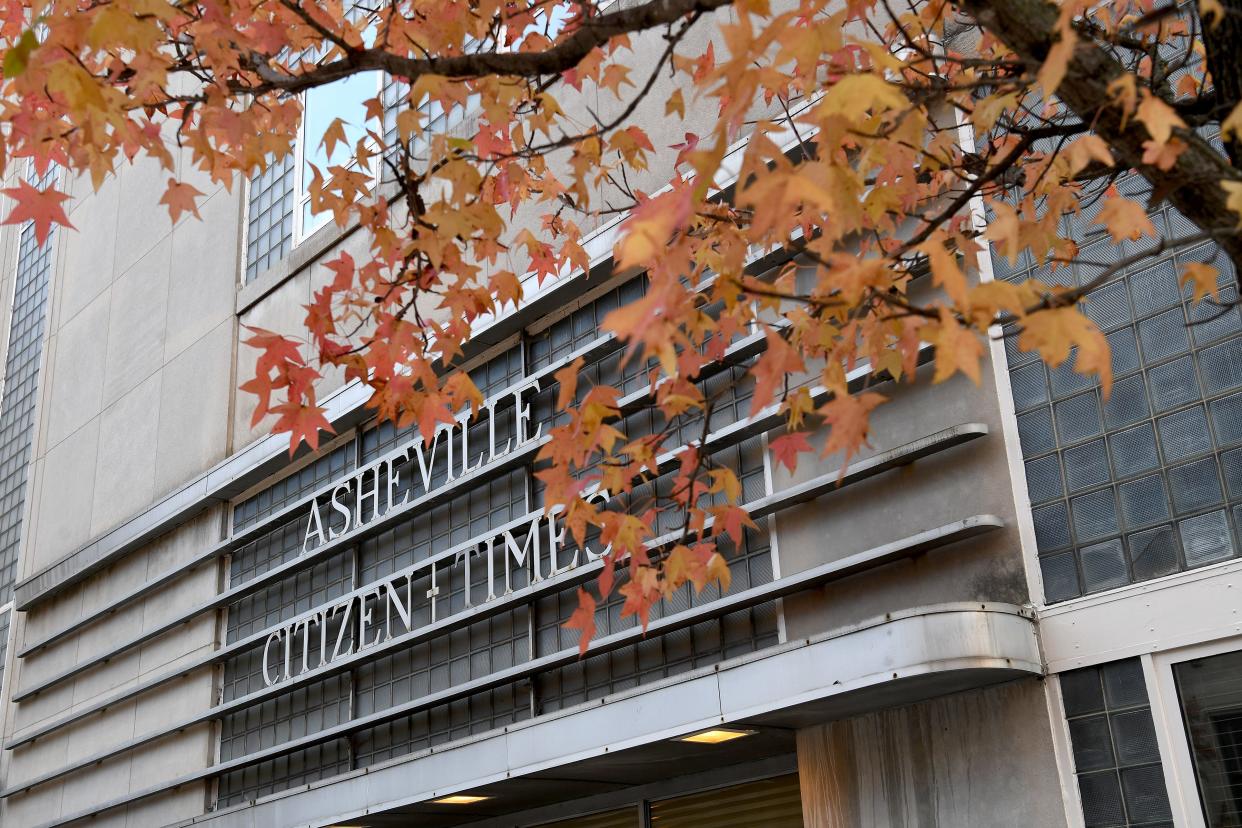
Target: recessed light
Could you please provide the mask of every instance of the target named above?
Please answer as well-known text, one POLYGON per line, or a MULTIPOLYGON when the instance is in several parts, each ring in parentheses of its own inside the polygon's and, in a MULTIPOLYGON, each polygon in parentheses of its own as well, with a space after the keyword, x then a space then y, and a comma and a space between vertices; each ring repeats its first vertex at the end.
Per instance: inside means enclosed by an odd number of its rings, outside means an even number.
POLYGON ((713 745, 727 742, 755 734, 756 730, 725 728, 715 728, 677 738, 678 741, 713 745))
POLYGON ((472 804, 490 799, 493 797, 480 795, 459 794, 447 796, 432 800, 432 804, 463 805, 472 804))

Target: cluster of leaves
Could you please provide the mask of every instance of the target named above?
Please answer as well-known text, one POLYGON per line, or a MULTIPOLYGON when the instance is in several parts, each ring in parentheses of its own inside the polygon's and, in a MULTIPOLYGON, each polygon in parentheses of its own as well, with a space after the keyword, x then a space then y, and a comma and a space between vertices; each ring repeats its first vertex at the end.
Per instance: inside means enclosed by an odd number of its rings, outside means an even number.
MULTIPOLYGON (((306 92, 364 73, 381 72, 397 84, 396 102, 378 94, 362 103, 366 124, 334 123, 309 141, 349 160, 310 170, 310 208, 363 231, 370 247, 362 260, 343 253, 327 264, 333 275, 306 307, 305 336, 256 330, 247 343, 260 351, 254 377, 242 387, 258 396, 255 422, 273 414, 294 448, 330 430, 315 388, 330 367, 370 386, 376 413, 428 436, 482 396, 457 365, 480 324, 515 307, 530 287, 589 267, 584 241, 602 222, 624 216, 613 268, 647 273, 644 297, 611 313, 603 326, 652 366, 649 402, 668 421, 708 415, 715 400, 696 379, 742 333, 761 332, 766 345, 748 368, 755 382, 751 414, 775 405, 788 425, 770 448, 790 471, 807 451, 847 460, 864 445, 879 392, 849 393, 847 372, 866 365, 876 377, 912 381, 925 345, 935 346, 934 382, 962 374, 976 381, 998 323, 1012 325, 1020 348, 1110 383, 1108 345, 1080 304, 1091 289, 1146 256, 1210 241, 1242 264, 1242 116, 1237 59, 1242 6, 1208 0, 1195 9, 1139 0, 1088 3, 1083 0, 928 0, 895 8, 886 0, 650 0, 617 6, 601 0, 386 0, 373 6, 330 0, 3 0, 4 76, 0 164, 29 157, 39 169, 56 163, 98 185, 119 165, 145 154, 174 170, 170 144, 186 146, 199 173, 230 187, 294 151, 306 92), (985 279, 988 242, 1010 261, 1027 254, 1055 275, 1072 264, 1091 273, 1081 287, 985 279), (1120 262, 1083 261, 1061 218, 1089 209, 1114 243, 1138 242, 1120 262), (1192 236, 1158 240, 1147 209, 1168 199, 1198 227, 1192 236), (1123 196, 1115 185, 1123 175, 1141 175, 1151 185, 1145 203, 1123 196), (760 275, 751 265, 774 254, 786 263, 760 275), (452 112, 466 112, 466 129, 440 128, 452 112), (1203 136, 1219 129, 1224 151, 1203 136)), ((557 374, 564 420, 539 455, 547 508, 561 508, 578 543, 595 531, 624 572, 625 612, 639 614, 676 589, 728 578, 716 541, 747 527, 737 477, 692 443, 668 446, 667 434, 626 434, 615 387, 578 387, 579 361, 557 374), (660 454, 673 449, 677 470, 659 498, 626 498, 658 473, 660 454), (678 513, 681 540, 655 554, 650 547, 660 513, 678 513), (619 498, 606 506, 585 495, 595 487, 619 498)), ((62 193, 23 186, 6 191, 17 203, 8 220, 67 225, 62 193)), ((197 189, 170 177, 164 198, 173 219, 196 210, 197 189)), ((1216 292, 1216 271, 1201 263, 1182 273, 1198 297, 1216 292)), ((585 590, 571 625, 592 634, 594 598, 585 590)), ((614 589, 613 568, 606 567, 597 592, 614 589)))

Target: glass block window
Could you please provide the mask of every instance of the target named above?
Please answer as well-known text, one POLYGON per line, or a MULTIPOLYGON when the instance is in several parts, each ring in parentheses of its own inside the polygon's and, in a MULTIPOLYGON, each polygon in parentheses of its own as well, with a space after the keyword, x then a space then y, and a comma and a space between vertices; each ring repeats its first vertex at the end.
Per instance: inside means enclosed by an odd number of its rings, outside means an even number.
POLYGON ((1208 828, 1227 828, 1242 824, 1242 650, 1175 664, 1173 671, 1205 820, 1208 828))
MULTIPOLYGON (((1209 244, 1128 269, 1089 294, 1083 308, 1106 334, 1111 348, 1114 380, 1111 396, 1105 401, 1096 381, 1074 372, 1071 363, 1050 370, 1036 355, 1019 353, 1014 335, 1006 340, 1012 387, 1046 599, 1052 603, 1232 558, 1238 554, 1242 515, 1242 325, 1231 263, 1209 244), (1177 281, 1182 264, 1207 260, 1220 270, 1221 306, 1191 302, 1177 281)), ((1065 284, 1085 284, 1098 269, 1077 266, 1052 273, 1025 259, 1015 267, 998 255, 993 259, 998 277, 1016 281, 1032 277, 1065 284)), ((1114 245, 1094 232, 1083 235, 1081 258, 1095 262, 1114 262, 1152 243, 1114 245)), ((1170 207, 1152 215, 1161 232, 1175 237, 1189 234, 1189 222, 1170 207)), ((1126 179, 1121 189, 1134 196, 1135 179, 1126 179)))
MULTIPOLYGON (((30 456, 45 322, 48 287, 51 271, 51 237, 41 247, 37 244, 33 224, 27 223, 20 231, 12 311, 9 325, 2 400, 0 404, 0 607, 12 599, 20 541, 26 492, 27 468, 30 456)), ((51 181, 43 181, 42 186, 49 186, 51 181)))
POLYGON ((291 154, 284 159, 274 162, 264 171, 253 177, 250 183, 247 216, 247 240, 245 282, 249 283, 277 263, 292 250, 294 209, 295 205, 294 182, 295 162, 291 154))
POLYGON ((1171 812, 1141 662, 1136 658, 1063 673, 1059 677, 1065 713, 1067 718, 1081 803, 1087 828, 1138 826, 1172 827, 1171 812))
MULTIPOLYGON (((577 605, 575 588, 518 603, 484 619, 465 618, 489 591, 483 552, 422 568, 411 583, 413 627, 433 622, 430 598, 435 595, 435 621, 461 615, 462 627, 355 663, 341 673, 231 713, 221 721, 223 759, 234 759, 362 716, 376 716, 529 662, 534 656, 577 649, 577 634, 560 627, 577 605)), ((614 692, 752 652, 778 642, 777 608, 773 602, 647 640, 532 679, 519 678, 409 713, 283 757, 255 763, 218 779, 222 806, 478 734, 614 692)), ((541 501, 530 463, 456 491, 432 508, 415 509, 356 542, 238 600, 227 608, 227 641, 246 638, 529 514, 541 501)), ((599 323, 611 309, 641 296, 644 282, 635 280, 582 305, 537 336, 528 337, 470 370, 484 396, 494 397, 532 374, 600 337, 599 323)), ((256 526, 307 495, 414 441, 416 431, 386 424, 360 430, 357 436, 235 506, 233 531, 256 526)), ((304 511, 263 526, 262 533, 230 556, 231 584, 244 583, 302 555, 307 516, 304 511)), ((773 571, 768 531, 750 530, 736 551, 720 540, 732 572, 732 590, 738 591, 772 581, 773 571)), ((704 391, 716 401, 709 427, 714 431, 748 414, 753 382, 742 365, 703 380, 704 391)), ((711 460, 736 472, 746 501, 766 494, 762 440, 756 437, 714 453, 711 460)), ((233 701, 265 688, 261 646, 230 658, 223 666, 222 698, 233 701)), ((594 355, 580 390, 602 381, 634 391, 647 386, 646 365, 621 366, 618 348, 594 355)), ((695 595, 688 591, 654 608, 653 619, 705 605, 721 597, 716 586, 695 595)), ((548 378, 541 394, 528 396, 532 427, 555 420, 556 382, 548 378)), ((621 597, 616 592, 600 609, 600 635, 634 627, 634 619, 620 620, 621 597)), ((422 494, 421 474, 412 460, 400 467, 394 499, 422 494)), ((672 425, 669 448, 702 435, 702 416, 687 416, 672 425)), ((495 427, 498 446, 513 436, 512 397, 499 400, 495 427)), ((624 426, 635 435, 664 426, 651 411, 639 411, 624 426)), ((429 471, 433 490, 447 482, 447 453, 441 444, 429 471)), ((468 439, 472 454, 488 444, 487 420, 474 425, 468 439)), ((637 498, 669 489, 671 474, 636 488, 637 498)), ((529 568, 510 572, 512 590, 524 589, 533 581, 529 568)), ((318 663, 318 635, 309 642, 308 663, 318 663)), ((671 531, 676 516, 670 513, 657 530, 671 531)), ((327 638, 334 642, 340 620, 332 620, 327 638)), ((565 566, 574 551, 564 548, 557 563, 565 566)), ((388 481, 368 478, 366 485, 386 489, 388 481)))
POLYGON ((234 531, 246 528, 275 513, 333 481, 344 477, 355 468, 354 460, 356 449, 352 443, 347 443, 318 458, 251 497, 235 505, 233 512, 234 531))

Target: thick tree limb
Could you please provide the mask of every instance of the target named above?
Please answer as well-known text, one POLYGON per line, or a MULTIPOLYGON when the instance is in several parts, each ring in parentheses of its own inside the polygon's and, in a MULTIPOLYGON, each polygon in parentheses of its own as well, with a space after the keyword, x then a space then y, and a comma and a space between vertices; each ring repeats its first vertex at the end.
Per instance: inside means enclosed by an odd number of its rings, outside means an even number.
POLYGON ((363 48, 351 50, 342 58, 321 65, 306 73, 285 74, 274 69, 263 59, 254 60, 254 69, 264 82, 239 90, 254 94, 272 91, 296 93, 365 71, 378 70, 412 81, 424 75, 464 78, 495 76, 534 78, 559 74, 576 66, 593 50, 606 44, 614 37, 650 30, 673 23, 688 16, 712 11, 732 4, 733 0, 650 0, 640 5, 625 8, 583 21, 579 29, 547 50, 528 52, 486 51, 453 56, 414 58, 398 55, 381 48, 363 48))
MULTIPOLYGON (((1056 95, 1084 122, 1092 125, 1093 131, 1108 143, 1123 165, 1136 169, 1150 181, 1156 193, 1164 194, 1177 209, 1217 240, 1242 275, 1242 234, 1237 230, 1239 216, 1226 208, 1226 194, 1219 184, 1220 180, 1242 180, 1242 171, 1193 132, 1180 135, 1189 145, 1167 172, 1143 162, 1143 143, 1151 138, 1145 127, 1134 118, 1124 119, 1122 109, 1113 103, 1107 88, 1112 81, 1126 73, 1125 67, 1098 45, 1083 38, 1075 50, 1056 95)), ((961 7, 1031 65, 1041 65, 1056 39, 1058 9, 1044 0, 963 0, 961 7)))

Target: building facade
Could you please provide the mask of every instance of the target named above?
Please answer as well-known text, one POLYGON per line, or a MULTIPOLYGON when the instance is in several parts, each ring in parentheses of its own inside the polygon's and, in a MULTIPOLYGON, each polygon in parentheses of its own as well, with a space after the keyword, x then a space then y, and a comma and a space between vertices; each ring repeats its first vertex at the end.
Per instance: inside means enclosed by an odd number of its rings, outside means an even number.
MULTIPOLYGON (((572 548, 555 518, 544 517, 534 455, 559 416, 555 372, 581 356, 588 379, 618 386, 637 412, 625 422, 631 435, 650 428, 644 367, 622 363, 620 346, 598 327, 607 312, 642 294, 644 279, 611 271, 616 222, 597 227, 586 242, 591 268, 530 289, 524 307, 479 329, 465 364, 488 404, 433 439, 370 420, 362 388, 331 378, 322 395, 338 436, 290 461, 286 441, 250 424, 253 401, 235 390, 252 366, 242 325, 296 332, 313 291, 328 278, 321 263, 360 238, 310 214, 295 160, 230 191, 196 179, 186 150, 177 172, 206 193, 201 216, 172 223, 158 201, 167 173, 141 162, 108 179, 97 193, 75 180, 71 230, 38 245, 31 226, 4 228, 4 378, 0 391, 0 784, 0 824, 18 826, 594 826, 1231 826, 1242 824, 1242 328, 1238 308, 1190 304, 1175 275, 1181 261, 1220 258, 1209 246, 1120 274, 1086 303, 1112 344, 1116 385, 1106 401, 1094 382, 993 343, 983 381, 888 385, 870 448, 843 471, 833 458, 785 473, 766 450, 781 421, 773 409, 750 414, 748 362, 764 347, 762 335, 740 338, 702 381, 721 396, 709 422, 676 423, 674 446, 696 439, 737 474, 757 525, 728 556, 733 582, 660 604, 645 635, 612 598, 597 609, 598 636, 585 659, 563 624, 576 606, 576 588, 599 572, 598 554, 572 548)), ((1039 269, 998 259, 980 263, 986 278, 1024 279, 1039 269)), ((1167 207, 1154 218, 1174 236, 1184 219, 1167 207)), ((1220 260, 1225 300, 1235 297, 1232 269, 1220 260)), ((440 124, 469 135, 469 113, 440 124)), ((770 256, 752 263, 758 275, 784 264, 770 256)), ((1122 252, 1103 242, 1095 258, 1122 252)))

